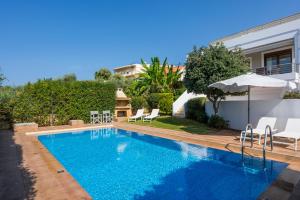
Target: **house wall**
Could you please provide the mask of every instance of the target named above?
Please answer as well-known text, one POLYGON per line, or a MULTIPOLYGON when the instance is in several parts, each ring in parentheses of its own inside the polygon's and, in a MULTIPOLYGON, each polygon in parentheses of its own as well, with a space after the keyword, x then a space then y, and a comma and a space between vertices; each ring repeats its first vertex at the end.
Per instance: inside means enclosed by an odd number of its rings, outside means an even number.
MULTIPOLYGON (((272 100, 257 100, 251 101, 250 108, 250 121, 255 128, 260 117, 266 116, 273 117, 277 117, 277 121, 275 126, 279 131, 284 130, 286 122, 288 118, 300 118, 300 113, 298 110, 300 106, 300 99, 276 99, 272 100)), ((229 121, 230 128, 241 130, 245 129, 247 122, 247 101, 243 100, 244 101, 225 101, 221 102, 219 113, 224 119, 229 121)), ((209 116, 213 113, 212 105, 209 101, 206 105, 206 111, 209 116)))
POLYGON ((259 52, 255 53, 247 54, 246 56, 251 58, 251 66, 252 64, 251 68, 254 69, 264 67, 262 66, 261 65, 261 52, 259 52))
MULTIPOLYGON (((227 48, 234 48, 238 47, 249 53, 253 53, 252 49, 257 49, 264 46, 279 43, 286 43, 284 42, 290 43, 287 41, 292 41, 293 53, 293 62, 296 66, 296 72, 300 72, 298 68, 300 63, 300 18, 296 16, 294 20, 279 23, 276 25, 268 27, 261 27, 256 30, 245 32, 243 34, 226 37, 215 42, 223 42, 227 48)), ((255 68, 258 66, 263 66, 257 62, 259 55, 255 54, 252 62, 256 64, 252 64, 255 68)), ((288 80, 292 80, 296 78, 293 74, 288 77, 279 77, 288 80)))
POLYGON ((124 76, 131 76, 136 75, 142 73, 142 70, 143 68, 141 64, 133 64, 133 65, 121 67, 114 69, 114 72, 118 74, 120 74, 124 76))
MULTIPOLYGON (((300 19, 295 19, 295 20, 279 24, 279 25, 274 26, 254 31, 235 37, 230 38, 226 38, 222 41, 228 49, 229 48, 239 47, 243 49, 248 49, 276 42, 283 41, 288 39, 299 38, 300 20, 300 19)), ((297 49, 299 48, 298 46, 297 49)))

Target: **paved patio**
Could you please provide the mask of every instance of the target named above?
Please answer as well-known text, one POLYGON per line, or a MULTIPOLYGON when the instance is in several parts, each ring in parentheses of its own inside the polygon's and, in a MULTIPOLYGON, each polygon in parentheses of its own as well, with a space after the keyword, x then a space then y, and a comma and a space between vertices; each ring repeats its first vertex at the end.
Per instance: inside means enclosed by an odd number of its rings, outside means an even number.
MULTIPOLYGON (((150 133, 157 136, 162 137, 170 137, 173 139, 188 141, 191 143, 202 144, 208 146, 230 150, 230 148, 234 149, 237 147, 240 153, 240 131, 230 130, 212 130, 207 133, 203 134, 202 133, 196 134, 192 134, 183 130, 182 131, 178 131, 167 129, 158 128, 146 126, 142 126, 132 123, 122 122, 113 124, 116 126, 125 129, 129 130, 133 130, 145 133, 150 133)), ((278 155, 286 158, 290 157, 294 159, 298 157, 300 162, 300 148, 298 151, 294 151, 293 145, 274 144, 274 148, 272 152, 270 150, 270 146, 266 147, 270 156, 272 154, 275 160, 274 156, 278 155)), ((253 152, 257 152, 257 156, 262 156, 262 145, 258 145, 258 141, 254 139, 254 147, 253 152)), ((245 146, 250 148, 250 140, 246 140, 245 146)), ((298 141, 298 145, 300 146, 300 141, 298 141)))
MULTIPOLYGON (((24 199, 24 197, 28 199, 90 199, 90 197, 68 173, 58 161, 38 142, 35 135, 26 135, 22 132, 13 133, 12 131, 0 131, 0 171, 1 175, 0 182, 0 199, 24 199), (61 169, 65 170, 62 174, 56 172, 61 169)), ((230 130, 217 131, 213 131, 207 134, 193 134, 182 131, 178 131, 142 126, 120 122, 113 125, 120 128, 166 138, 183 141, 189 143, 198 144, 234 152, 240 152, 239 136, 239 132, 230 130)), ((287 199, 293 200, 300 199, 300 152, 296 152, 289 148, 276 145, 273 152, 267 152, 267 157, 277 160, 290 163, 288 167, 260 198, 261 199, 265 198, 282 200, 287 199)), ((250 155, 262 156, 261 146, 255 143, 255 148, 252 149, 248 147, 244 151, 250 155)), ((58 127, 40 127, 38 131, 63 130, 74 128, 69 126, 60 126, 58 127)), ((87 129, 96 126, 85 125, 87 129)))

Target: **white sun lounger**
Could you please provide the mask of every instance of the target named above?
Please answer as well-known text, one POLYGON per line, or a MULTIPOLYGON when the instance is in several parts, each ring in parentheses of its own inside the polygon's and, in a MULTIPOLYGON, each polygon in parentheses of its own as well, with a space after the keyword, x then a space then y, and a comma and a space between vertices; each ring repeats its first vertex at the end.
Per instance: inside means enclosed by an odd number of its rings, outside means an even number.
MULTIPOLYGON (((294 141, 294 150, 297 151, 297 142, 299 138, 300 140, 300 118, 289 118, 287 121, 286 126, 284 131, 277 133, 276 132, 273 136, 273 139, 276 138, 282 138, 293 139, 294 141)), ((289 142, 275 141, 273 140, 273 143, 284 144, 292 144, 289 142)))
MULTIPOLYGON (((258 141, 259 144, 261 144, 261 138, 265 133, 265 129, 268 124, 271 128, 273 134, 275 132, 278 130, 274 129, 276 122, 277 118, 273 117, 263 117, 259 119, 258 123, 256 128, 253 128, 253 134, 259 136, 258 141)), ((240 141, 241 143, 242 135, 245 132, 243 131, 242 130, 240 138, 240 141)), ((247 130, 247 135, 249 134, 250 136, 251 132, 250 130, 249 130, 247 130)), ((250 137, 246 137, 246 139, 250 139, 250 137)))
POLYGON ((144 109, 138 109, 136 115, 132 116, 128 118, 128 122, 132 122, 130 121, 136 122, 137 119, 142 119, 142 118, 144 115, 144 109))
POLYGON ((155 118, 159 116, 159 109, 153 109, 150 115, 148 115, 143 118, 143 122, 150 122, 155 118))

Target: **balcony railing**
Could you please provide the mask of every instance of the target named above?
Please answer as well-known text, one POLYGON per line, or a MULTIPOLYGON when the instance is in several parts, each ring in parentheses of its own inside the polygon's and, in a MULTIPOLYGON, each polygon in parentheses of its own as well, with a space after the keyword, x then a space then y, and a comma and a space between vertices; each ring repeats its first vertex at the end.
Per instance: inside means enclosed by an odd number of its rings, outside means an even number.
POLYGON ((298 72, 299 65, 297 65, 294 63, 286 63, 288 64, 284 64, 278 65, 268 66, 257 68, 253 68, 252 71, 253 72, 260 75, 269 75, 284 74, 294 72, 298 72))

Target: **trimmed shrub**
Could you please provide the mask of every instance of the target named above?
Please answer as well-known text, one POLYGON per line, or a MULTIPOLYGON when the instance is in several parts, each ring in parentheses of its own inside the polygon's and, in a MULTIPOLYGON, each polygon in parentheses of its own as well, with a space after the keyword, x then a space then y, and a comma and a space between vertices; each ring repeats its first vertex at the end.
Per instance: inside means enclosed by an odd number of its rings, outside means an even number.
POLYGON ((161 113, 169 115, 172 113, 172 108, 173 100, 174 98, 172 93, 151 93, 148 98, 147 101, 150 108, 151 109, 159 108, 161 113))
POLYGON ((89 122, 90 118, 90 111, 97 110, 101 112, 104 110, 111 110, 113 113, 115 106, 115 95, 116 89, 114 85, 110 83, 102 83, 94 81, 75 81, 67 82, 59 80, 41 80, 33 84, 27 84, 19 95, 17 95, 16 102, 13 111, 13 117, 15 122, 35 122, 42 126, 50 125, 52 120, 55 125, 67 124, 70 119, 80 119, 89 122))
POLYGON ((135 112, 139 109, 148 107, 148 105, 146 99, 142 96, 138 96, 136 97, 132 97, 131 102, 132 109, 133 113, 137 113, 135 112))
POLYGON ((186 105, 186 118, 195 120, 202 123, 206 123, 208 119, 208 117, 205 111, 205 109, 206 97, 201 97, 199 98, 195 98, 188 101, 186 105))
POLYGON ((216 115, 212 115, 209 119, 208 122, 208 126, 219 129, 226 128, 228 128, 228 122, 224 120, 221 116, 216 115))
POLYGON ((179 88, 174 90, 174 101, 178 99, 186 90, 187 89, 183 86, 179 88))
POLYGON ((16 95, 17 88, 7 86, 5 87, 0 87, 0 129, 10 129, 13 121, 12 114, 13 107, 15 95, 16 95))
POLYGON ((285 93, 285 94, 283 98, 284 99, 300 99, 300 93, 298 92, 289 92, 285 93))

